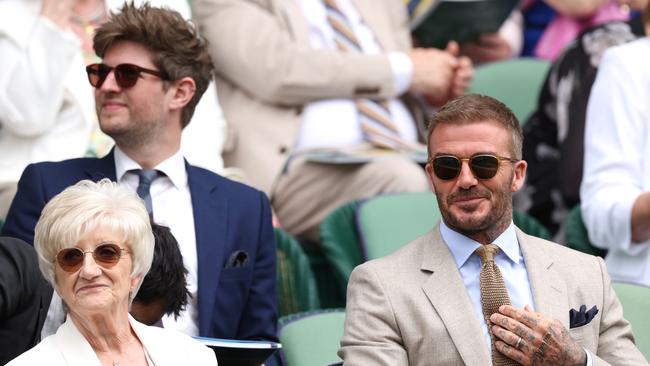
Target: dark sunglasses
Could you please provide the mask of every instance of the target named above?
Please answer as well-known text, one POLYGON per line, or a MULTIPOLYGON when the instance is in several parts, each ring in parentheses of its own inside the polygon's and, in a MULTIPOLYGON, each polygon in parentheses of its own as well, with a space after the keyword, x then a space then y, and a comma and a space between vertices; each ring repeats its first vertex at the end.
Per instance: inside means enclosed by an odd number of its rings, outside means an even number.
POLYGON ((461 158, 451 155, 441 155, 433 157, 429 160, 435 174, 439 179, 446 180, 450 180, 454 179, 460 174, 462 167, 462 162, 467 161, 474 176, 478 179, 485 180, 493 178, 497 174, 501 161, 517 162, 519 160, 506 157, 497 156, 488 154, 475 155, 469 158, 461 158))
POLYGON ((86 253, 92 253, 95 262, 105 268, 111 268, 119 261, 122 256, 122 252, 128 252, 128 250, 122 248, 115 244, 108 243, 106 244, 101 244, 91 251, 84 251, 79 248, 68 248, 60 250, 57 254, 56 259, 59 265, 64 271, 73 273, 79 270, 82 265, 86 253))
POLYGON ((97 63, 86 66, 86 70, 90 84, 96 88, 100 88, 112 70, 114 70, 114 75, 117 85, 122 88, 129 88, 135 85, 141 73, 147 73, 158 77, 164 80, 168 80, 168 77, 161 72, 154 70, 143 68, 139 66, 131 64, 120 64, 114 67, 103 64, 97 63))

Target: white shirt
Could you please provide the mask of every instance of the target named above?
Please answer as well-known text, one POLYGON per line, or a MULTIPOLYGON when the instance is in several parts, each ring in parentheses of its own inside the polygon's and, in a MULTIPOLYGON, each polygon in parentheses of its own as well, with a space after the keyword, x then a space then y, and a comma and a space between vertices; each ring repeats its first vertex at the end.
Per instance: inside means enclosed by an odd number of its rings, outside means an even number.
MULTIPOLYGON (((364 141, 358 120, 358 113, 353 99, 328 99, 312 102, 306 105, 303 111, 303 119, 296 145, 296 150, 321 147, 337 147, 354 145, 364 141)), ((337 49, 334 39, 334 33, 326 18, 326 10, 322 0, 299 0, 299 4, 309 26, 311 46, 315 49, 337 49)), ((371 54, 383 53, 370 28, 366 24, 350 0, 337 0, 340 9, 345 15, 358 39, 364 53, 371 54)), ((417 131, 413 119, 402 102, 397 99, 389 99, 389 107, 392 121, 396 124, 401 137, 407 141, 415 142, 417 138, 417 131)), ((389 59, 395 79, 395 84, 398 95, 404 93, 411 83, 412 65, 410 59, 406 54, 399 52, 389 52, 389 59)))
POLYGON ((93 94, 85 73, 85 63, 79 51, 80 42, 74 34, 61 30, 51 21, 40 15, 40 1, 5 0, 0 2, 0 182, 17 182, 23 170, 28 164, 41 161, 56 161, 83 156, 88 147, 91 129, 96 123, 93 94))
MULTIPOLYGON (((491 356, 491 341, 485 321, 480 300, 480 277, 481 261, 479 256, 473 253, 481 244, 451 229, 441 220, 440 225, 441 237, 448 247, 455 260, 464 284, 472 302, 475 314, 481 325, 482 333, 491 356)), ((533 297, 523 256, 519 247, 514 224, 512 224, 498 237, 493 241, 501 250, 495 255, 495 262, 502 274, 512 305, 519 308, 529 305, 534 309, 533 297)))
POLYGON ((610 250, 605 259, 612 280, 638 283, 650 287, 650 240, 637 244, 631 244, 631 213, 634 202, 641 193, 650 191, 650 69, 647 64, 650 57, 650 38, 643 38, 624 45, 611 48, 604 54, 590 97, 587 111, 585 137, 585 155, 581 195, 581 204, 584 223, 588 229, 590 241, 596 246, 610 250))
MULTIPOLYGON (((153 219, 155 223, 169 227, 172 233, 178 242, 185 266, 188 271, 187 278, 187 284, 188 290, 192 296, 186 308, 175 321, 174 316, 163 316, 163 327, 177 330, 192 336, 198 336, 198 310, 197 305, 198 271, 195 229, 192 204, 184 158, 180 151, 154 168, 166 174, 152 181, 150 192, 152 201, 153 219)), ((117 181, 136 191, 139 180, 137 174, 128 170, 141 169, 138 164, 127 156, 116 146, 114 152, 117 181)))

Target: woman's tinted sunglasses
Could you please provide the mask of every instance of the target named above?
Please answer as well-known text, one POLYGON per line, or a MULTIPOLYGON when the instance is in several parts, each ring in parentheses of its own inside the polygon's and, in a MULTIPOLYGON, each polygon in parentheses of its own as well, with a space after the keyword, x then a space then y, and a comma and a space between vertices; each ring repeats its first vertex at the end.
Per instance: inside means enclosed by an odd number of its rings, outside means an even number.
POLYGON ((119 261, 123 254, 123 252, 130 252, 126 249, 124 249, 115 244, 107 243, 97 246, 93 251, 84 251, 79 248, 68 248, 60 250, 57 254, 56 259, 58 264, 64 271, 73 273, 80 269, 84 260, 86 254, 91 253, 96 263, 105 268, 111 268, 119 261))

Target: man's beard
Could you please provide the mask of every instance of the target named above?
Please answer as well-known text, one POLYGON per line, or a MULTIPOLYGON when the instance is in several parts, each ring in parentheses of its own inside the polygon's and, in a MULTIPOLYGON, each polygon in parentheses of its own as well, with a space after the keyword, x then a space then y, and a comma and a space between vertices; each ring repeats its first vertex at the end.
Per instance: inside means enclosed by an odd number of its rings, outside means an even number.
POLYGON ((452 193, 445 199, 436 192, 440 211, 446 225, 455 231, 467 236, 472 236, 475 234, 485 232, 487 236, 497 238, 508 225, 512 218, 512 195, 510 191, 510 186, 512 182, 512 176, 498 191, 494 192, 476 187, 472 187, 471 189, 452 193), (485 216, 477 218, 470 218, 462 220, 452 213, 449 208, 459 197, 466 198, 483 198, 492 202, 492 206, 490 210, 485 216))

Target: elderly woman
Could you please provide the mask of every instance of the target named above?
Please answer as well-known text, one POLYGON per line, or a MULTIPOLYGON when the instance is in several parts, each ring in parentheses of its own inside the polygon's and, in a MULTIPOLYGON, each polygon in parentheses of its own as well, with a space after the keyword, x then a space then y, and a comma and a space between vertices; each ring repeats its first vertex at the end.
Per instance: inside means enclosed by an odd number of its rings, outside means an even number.
POLYGON ((68 311, 67 321, 53 334, 35 347, 12 361, 7 365, 103 365, 108 366, 157 365, 216 365, 217 361, 213 352, 188 336, 161 328, 149 327, 134 320, 128 313, 130 305, 152 263, 154 243, 149 217, 142 202, 135 193, 106 179, 98 183, 82 181, 68 188, 54 198, 45 206, 35 231, 35 243, 41 271, 63 300, 68 311))

